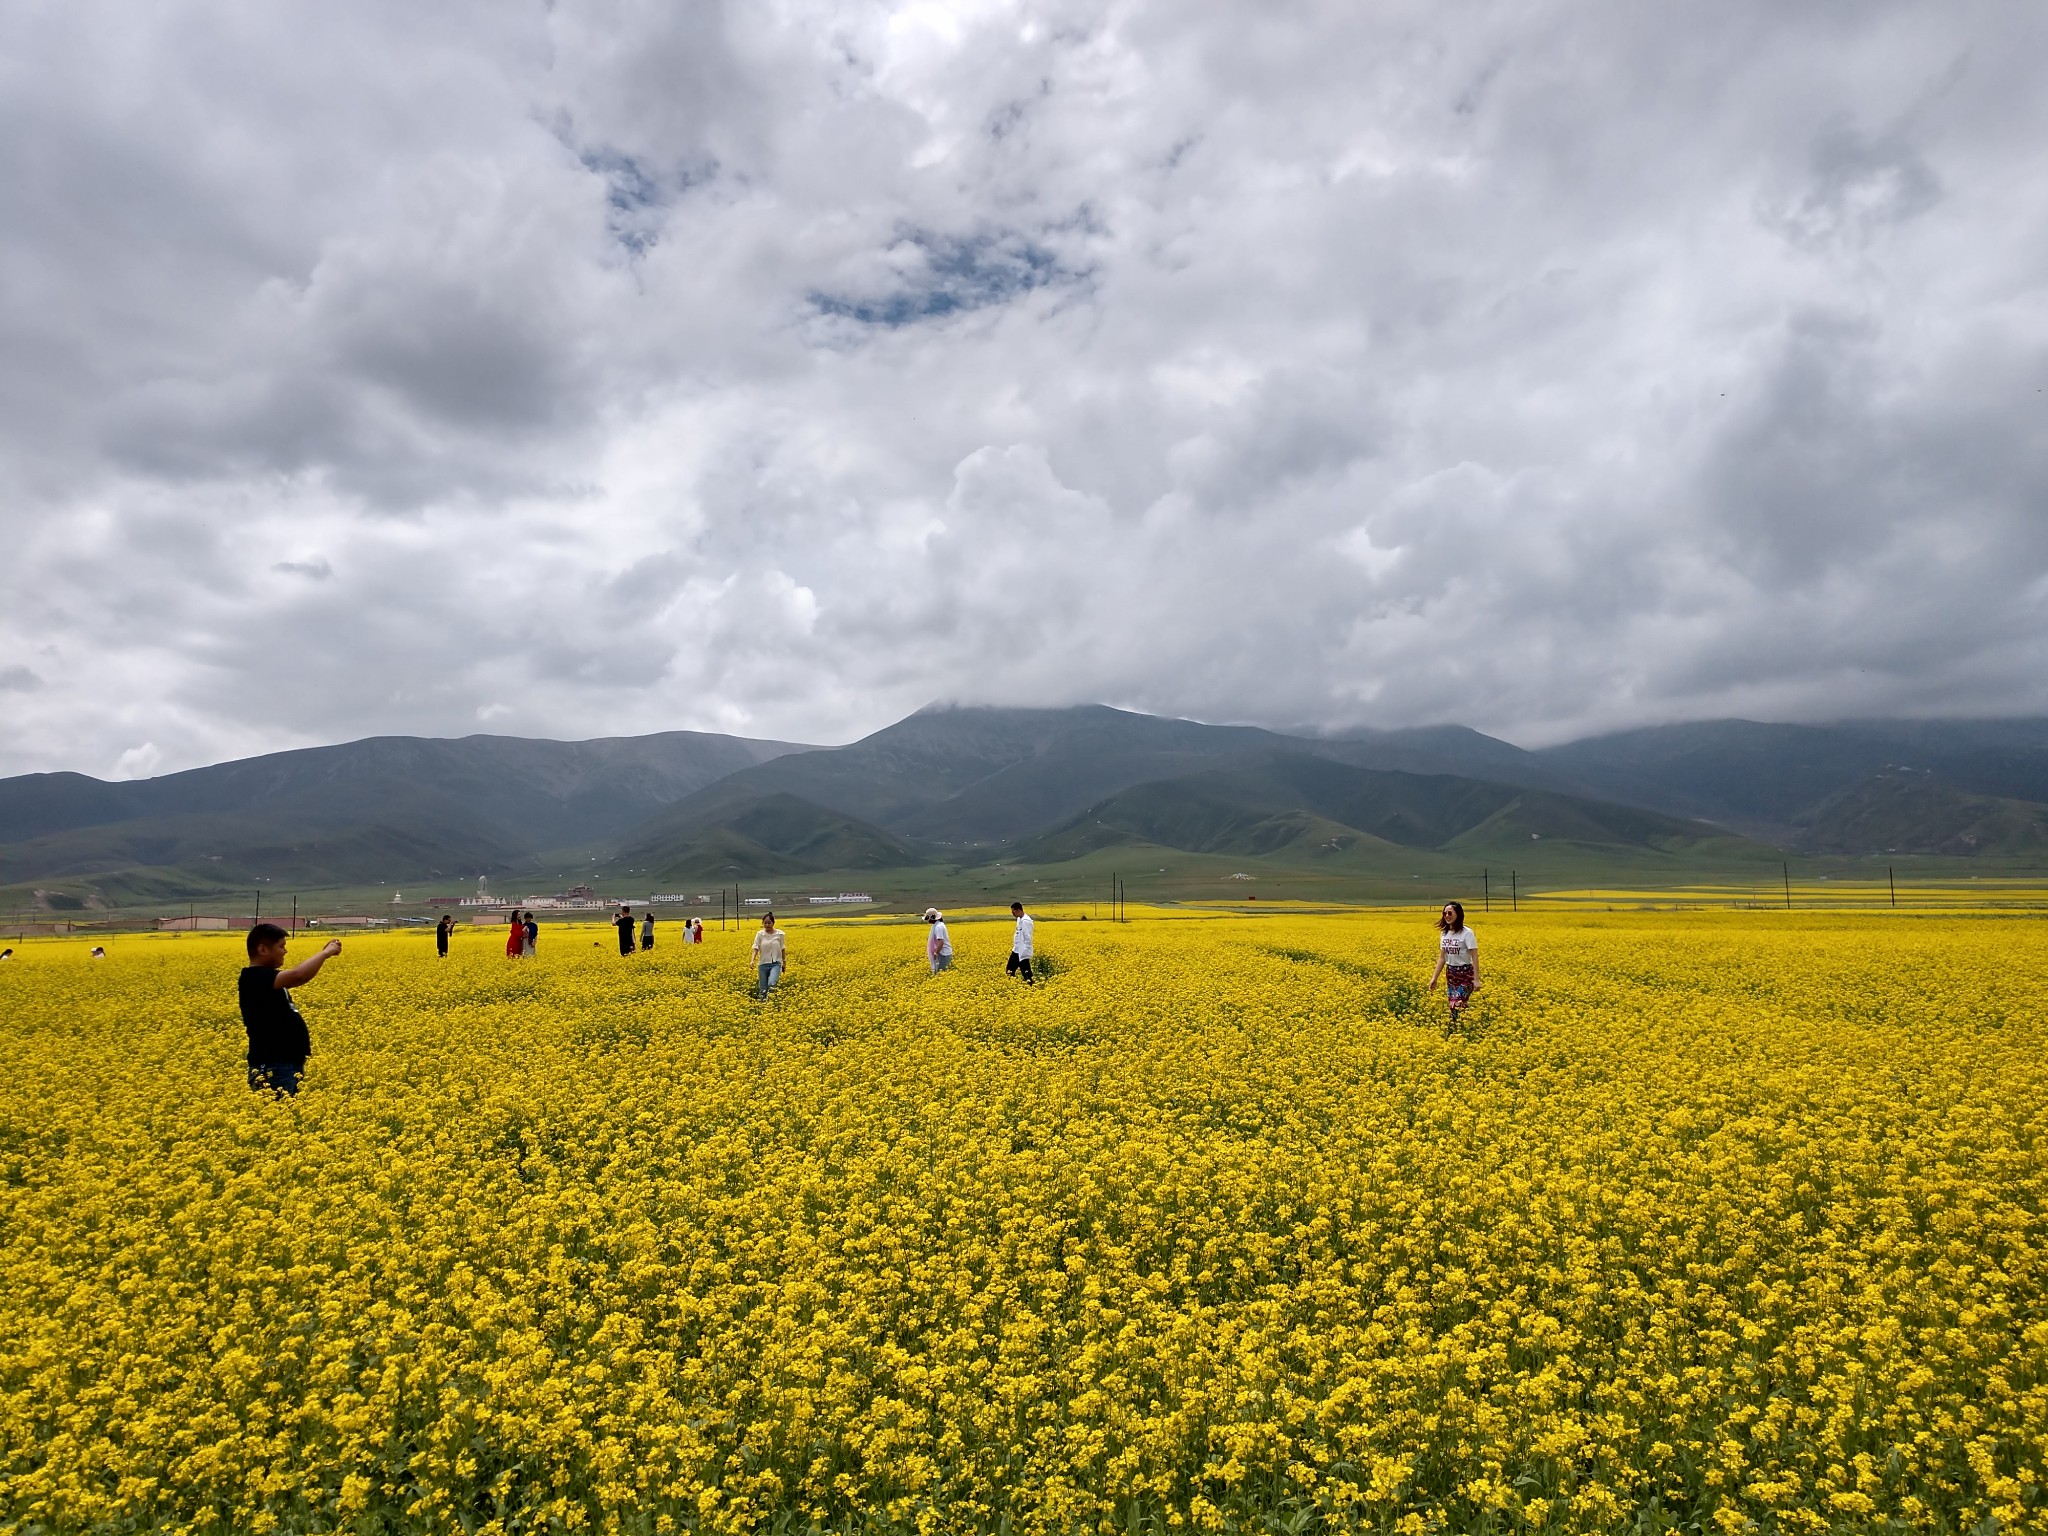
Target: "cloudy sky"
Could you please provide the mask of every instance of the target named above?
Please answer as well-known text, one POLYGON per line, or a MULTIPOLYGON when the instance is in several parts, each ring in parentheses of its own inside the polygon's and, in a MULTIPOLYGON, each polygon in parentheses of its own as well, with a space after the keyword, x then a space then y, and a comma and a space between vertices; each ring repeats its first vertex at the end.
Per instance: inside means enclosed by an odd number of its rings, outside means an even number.
POLYGON ((686 727, 834 743, 932 702, 1109 703, 1212 720, 1331 726, 1461 721, 1529 744, 1664 719, 2048 712, 2048 9, 2017 0, 1826 3, 1188 3, 708 4, 19 2, 0 17, 0 768, 129 775, 372 733, 598 735, 686 727))

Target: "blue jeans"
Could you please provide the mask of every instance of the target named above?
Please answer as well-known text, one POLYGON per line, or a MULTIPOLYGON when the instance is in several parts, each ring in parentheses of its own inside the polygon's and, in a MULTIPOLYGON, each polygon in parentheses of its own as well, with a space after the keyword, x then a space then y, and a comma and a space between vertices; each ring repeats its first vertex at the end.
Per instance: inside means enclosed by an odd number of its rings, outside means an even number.
POLYGON ((953 956, 949 953, 941 953, 930 957, 930 964, 932 975, 953 967, 953 956))
POLYGON ((771 962, 758 965, 758 981, 757 996, 764 998, 775 986, 779 978, 782 968, 781 962, 771 962))
POLYGON ((250 1065, 248 1069, 249 1086, 253 1090, 295 1095, 299 1088, 304 1066, 304 1062, 275 1062, 250 1065))

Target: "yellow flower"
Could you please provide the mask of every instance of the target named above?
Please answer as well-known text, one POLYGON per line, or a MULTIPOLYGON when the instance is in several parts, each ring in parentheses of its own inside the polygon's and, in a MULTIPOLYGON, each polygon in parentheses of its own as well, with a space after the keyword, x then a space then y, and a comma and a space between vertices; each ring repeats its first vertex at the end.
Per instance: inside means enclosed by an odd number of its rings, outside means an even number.
POLYGON ((1486 989, 1456 1033, 1414 998, 1436 956, 1427 922, 1399 912, 1243 918, 1147 912, 1132 926, 1042 920, 1051 977, 1030 992, 1005 982, 1003 925, 958 923, 955 970, 937 985, 898 925, 820 924, 799 931, 804 964, 762 1011, 736 935, 617 964, 568 944, 528 967, 399 934, 358 941, 301 998, 317 1048, 304 1091, 282 1102, 243 1087, 231 937, 137 940, 142 965, 88 966, 63 943, 24 942, 0 990, 0 1511, 45 1530, 330 1528, 747 1532, 865 1522, 929 1532, 1325 1527, 1621 1529, 1642 1510, 1727 1531, 2041 1524, 2048 1505, 2048 1159, 2048 938, 2008 918, 1556 911, 1488 917, 1486 989))

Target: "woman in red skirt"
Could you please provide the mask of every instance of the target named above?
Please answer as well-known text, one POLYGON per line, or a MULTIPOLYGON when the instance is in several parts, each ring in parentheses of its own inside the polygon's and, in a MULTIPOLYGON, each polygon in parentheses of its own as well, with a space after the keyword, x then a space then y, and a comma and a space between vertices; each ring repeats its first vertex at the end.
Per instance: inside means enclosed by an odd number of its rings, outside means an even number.
POLYGON ((1434 991, 1438 978, 1445 978, 1451 1023, 1454 1027, 1479 985, 1476 937, 1465 924, 1463 906, 1456 901, 1445 903, 1437 924, 1439 932, 1439 959, 1427 990, 1434 991))
POLYGON ((519 910, 514 909, 511 915, 506 950, 507 958, 520 958, 524 950, 526 938, 523 916, 519 910))

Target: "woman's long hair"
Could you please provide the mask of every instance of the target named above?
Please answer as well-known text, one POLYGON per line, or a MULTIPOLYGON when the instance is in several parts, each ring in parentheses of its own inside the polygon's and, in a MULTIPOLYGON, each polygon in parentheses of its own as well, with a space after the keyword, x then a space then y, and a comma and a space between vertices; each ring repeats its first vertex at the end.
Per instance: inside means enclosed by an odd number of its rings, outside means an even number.
POLYGON ((1464 927, 1464 910, 1461 903, 1453 901, 1443 904, 1455 916, 1448 920, 1440 915, 1437 924, 1439 932, 1455 932, 1462 931, 1464 927))

